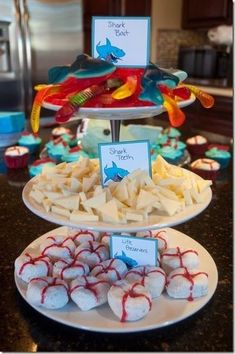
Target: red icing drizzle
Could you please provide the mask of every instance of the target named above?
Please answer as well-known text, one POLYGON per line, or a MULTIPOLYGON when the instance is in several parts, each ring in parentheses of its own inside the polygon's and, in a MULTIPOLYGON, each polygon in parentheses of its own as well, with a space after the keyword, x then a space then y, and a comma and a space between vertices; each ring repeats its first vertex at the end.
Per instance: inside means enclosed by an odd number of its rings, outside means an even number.
POLYGON ((100 266, 101 270, 95 275, 98 276, 101 274, 107 273, 111 271, 114 271, 116 275, 117 279, 117 280, 121 280, 121 276, 120 274, 114 266, 112 266, 115 260, 116 259, 112 259, 107 266, 102 265, 104 264, 99 264, 93 268, 93 271, 96 267, 99 268, 100 266))
MULTIPOLYGON (((127 317, 126 304, 127 301, 129 297, 135 298, 139 297, 143 297, 148 301, 149 307, 149 311, 151 308, 151 299, 147 296, 144 294, 135 292, 135 287, 141 284, 139 283, 133 283, 129 290, 125 291, 124 290, 124 294, 122 297, 122 311, 121 322, 125 322, 127 317)), ((120 287, 122 286, 118 285, 115 284, 112 286, 116 286, 120 287)))
POLYGON ((161 259, 162 258, 166 256, 174 257, 178 257, 180 262, 179 268, 180 267, 184 267, 183 258, 183 256, 187 253, 193 253, 197 255, 199 254, 196 251, 192 250, 188 250, 181 252, 179 247, 176 247, 177 251, 176 253, 165 253, 161 255, 161 259))
POLYGON ((201 162, 210 166, 210 169, 213 170, 214 161, 209 161, 206 159, 202 159, 204 158, 200 159, 197 161, 196 162, 194 165, 194 168, 197 168, 198 164, 199 166, 201 162))
POLYGON ((19 271, 19 275, 22 274, 23 271, 25 267, 29 264, 35 265, 36 264, 39 262, 43 262, 46 265, 47 269, 47 275, 49 275, 50 271, 50 266, 49 262, 46 259, 45 260, 43 255, 33 258, 32 256, 27 253, 26 252, 25 256, 29 257, 29 261, 25 262, 21 267, 19 271))
MULTIPOLYGON (((188 297, 187 299, 188 301, 192 301, 194 300, 192 296, 193 288, 195 284, 194 283, 194 278, 198 276, 199 275, 206 275, 204 276, 208 277, 208 274, 205 272, 198 272, 194 274, 190 274, 187 268, 185 267, 183 267, 185 271, 183 274, 180 274, 180 273, 172 275, 170 279, 172 279, 176 277, 180 276, 186 279, 190 282, 189 292, 190 292, 188 297)), ((168 279, 168 283, 167 286, 169 284, 169 280, 168 279)))
POLYGON ((165 279, 165 282, 164 287, 167 281, 167 278, 165 273, 160 269, 155 269, 148 271, 147 272, 147 267, 144 266, 143 269, 135 270, 136 269, 131 270, 127 273, 125 277, 130 274, 135 274, 140 276, 141 277, 142 277, 141 281, 141 285, 145 286, 145 280, 149 275, 150 274, 155 273, 159 273, 163 275, 165 279))
POLYGON ((64 273, 67 269, 72 268, 79 268, 83 269, 84 274, 85 273, 85 269, 84 265, 80 264, 77 264, 77 260, 76 259, 74 260, 70 263, 65 260, 60 260, 60 262, 62 262, 66 265, 62 268, 61 272, 60 277, 61 275, 61 279, 64 279, 64 273))
POLYGON ((55 161, 49 158, 45 158, 43 159, 39 159, 33 162, 32 165, 33 166, 38 166, 38 165, 50 162, 54 162, 55 161))
POLYGON ((73 237, 72 235, 72 238, 74 242, 77 238, 78 237, 82 234, 85 234, 91 236, 92 240, 95 241, 95 236, 91 231, 87 230, 82 230, 78 231, 73 237))
POLYGON ((87 252, 91 254, 95 254, 99 259, 100 262, 104 261, 103 260, 100 255, 98 251, 101 248, 106 248, 105 245, 99 245, 96 247, 94 247, 93 243, 92 245, 92 241, 88 241, 90 248, 86 248, 81 250, 76 254, 76 258, 80 255, 85 252, 87 252))
POLYGON ((61 281, 57 278, 53 278, 51 283, 49 283, 49 281, 45 279, 41 278, 37 277, 39 278, 34 278, 29 282, 36 281, 42 281, 46 282, 47 285, 46 286, 42 288, 41 293, 41 301, 39 301, 43 304, 45 301, 46 296, 46 292, 49 287, 56 286, 63 286, 68 294, 68 290, 65 284, 59 282, 61 281))
MULTIPOLYGON (((49 249, 53 247, 58 248, 67 249, 71 258, 73 257, 73 255, 71 250, 68 246, 64 245, 65 242, 70 239, 71 240, 72 240, 71 237, 67 237, 67 238, 62 241, 63 242, 59 242, 56 244, 52 244, 44 248, 43 252, 42 250, 42 255, 45 255, 45 252, 49 249)), ((48 237, 46 238, 48 239, 52 239, 55 243, 56 241, 55 237, 51 236, 50 236, 48 237)))
POLYGON ((167 242, 161 235, 161 233, 166 233, 166 231, 164 230, 159 231, 155 234, 153 234, 152 230, 148 230, 147 232, 149 233, 145 235, 144 234, 143 238, 148 238, 148 237, 160 239, 164 242, 164 249, 168 248, 167 247, 167 242))
POLYGON ((85 280, 85 284, 83 284, 77 285, 70 289, 70 295, 71 295, 73 291, 79 288, 84 288, 90 290, 95 296, 97 300, 98 298, 97 290, 95 288, 93 288, 100 284, 105 283, 109 284, 109 282, 104 280, 100 280, 93 282, 89 282, 89 281, 85 275, 81 277, 85 280))

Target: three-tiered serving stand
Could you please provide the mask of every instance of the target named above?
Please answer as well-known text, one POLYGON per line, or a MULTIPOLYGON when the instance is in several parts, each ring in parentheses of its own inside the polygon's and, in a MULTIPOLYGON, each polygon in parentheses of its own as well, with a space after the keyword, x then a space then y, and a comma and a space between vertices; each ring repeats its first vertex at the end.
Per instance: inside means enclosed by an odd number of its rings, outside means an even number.
MULTIPOLYGON (((53 230, 38 238, 29 245, 23 253, 30 248, 37 249, 44 238, 56 233, 67 235, 68 231, 68 227, 94 231, 118 233, 124 232, 133 233, 139 231, 167 228, 170 241, 170 247, 174 247, 178 246, 187 249, 196 249, 200 257, 201 268, 209 274, 209 285, 208 294, 191 302, 184 300, 174 300, 166 295, 162 295, 158 298, 153 300, 153 304, 152 309, 146 317, 136 322, 122 323, 118 320, 112 312, 107 304, 89 311, 85 313, 80 311, 76 305, 70 302, 63 308, 58 311, 49 310, 39 307, 31 306, 44 315, 54 320, 77 328, 101 332, 124 333, 148 330, 161 327, 175 323, 191 315, 196 312, 208 302, 214 293, 217 285, 218 277, 216 265, 208 252, 197 242, 188 236, 169 227, 188 221, 203 211, 210 203, 213 194, 209 188, 202 204, 198 204, 188 207, 183 211, 172 217, 160 215, 151 215, 147 221, 139 222, 133 222, 126 224, 113 224, 105 222, 82 222, 78 224, 70 221, 56 214, 48 213, 29 196, 31 190, 34 182, 34 177, 25 186, 22 194, 25 205, 36 215, 46 220, 63 226, 53 230)), ((161 114, 165 109, 161 106, 153 107, 142 107, 102 109, 94 108, 81 108, 79 112, 79 118, 87 117, 93 119, 106 119, 110 120, 111 129, 113 142, 119 141, 119 133, 121 120, 128 119, 135 119, 151 117, 161 114)), ((26 301, 26 285, 15 275, 15 280, 18 290, 26 301)), ((195 100, 193 96, 188 100, 179 103, 179 107, 184 107, 190 104, 195 100)), ((59 109, 60 107, 45 103, 43 107, 55 110, 59 109)))

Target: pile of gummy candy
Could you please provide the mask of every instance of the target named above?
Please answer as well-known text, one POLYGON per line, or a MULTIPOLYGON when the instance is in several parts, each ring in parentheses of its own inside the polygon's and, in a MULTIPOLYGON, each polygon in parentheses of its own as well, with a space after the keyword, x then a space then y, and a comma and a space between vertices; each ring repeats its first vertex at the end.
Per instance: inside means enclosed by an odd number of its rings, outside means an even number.
POLYGON ((178 127, 184 123, 185 115, 182 110, 178 107, 177 103, 183 100, 190 99, 192 93, 206 109, 213 106, 214 102, 214 98, 195 86, 183 83, 188 74, 183 71, 177 70, 173 71, 159 68, 156 64, 150 63, 144 68, 118 68, 113 64, 97 58, 93 58, 85 54, 80 54, 72 65, 54 67, 49 70, 49 75, 48 84, 41 84, 34 87, 37 92, 34 100, 31 115, 31 125, 34 133, 38 133, 40 122, 40 111, 43 104, 45 102, 60 106, 60 109, 56 112, 55 119, 57 123, 63 123, 69 120, 79 110, 80 106, 87 107, 101 108, 110 107, 114 108, 129 107, 154 106, 162 105, 168 113, 168 115, 171 126, 178 127))

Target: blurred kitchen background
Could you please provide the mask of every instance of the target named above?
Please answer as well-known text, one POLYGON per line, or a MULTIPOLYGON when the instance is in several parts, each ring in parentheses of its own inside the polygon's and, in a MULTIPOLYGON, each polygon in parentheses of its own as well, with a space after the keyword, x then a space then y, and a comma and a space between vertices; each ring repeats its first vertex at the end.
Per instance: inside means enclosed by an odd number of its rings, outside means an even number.
MULTIPOLYGON (((91 32, 91 16, 151 16, 151 60, 162 67, 177 67, 188 72, 189 76, 188 82, 204 87, 206 91, 215 95, 216 99, 216 105, 212 110, 206 111, 201 109, 198 104, 191 105, 187 110, 187 115, 196 129, 201 129, 202 124, 204 129, 232 137, 232 111, 233 43, 232 38, 233 0, 94 0, 0 0, 0 111, 25 111, 27 118, 32 106, 34 84, 47 83, 47 70, 52 66, 72 63, 77 55, 83 52, 90 54, 91 32)), ((52 113, 45 110, 46 115, 52 113)))

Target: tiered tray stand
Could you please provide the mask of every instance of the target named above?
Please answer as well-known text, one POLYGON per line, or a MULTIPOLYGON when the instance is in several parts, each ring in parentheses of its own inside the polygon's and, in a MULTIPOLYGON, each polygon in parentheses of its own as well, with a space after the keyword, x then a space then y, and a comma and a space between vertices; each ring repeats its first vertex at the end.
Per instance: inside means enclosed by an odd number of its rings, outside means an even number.
MULTIPOLYGON (((158 298, 153 300, 152 310, 146 317, 136 322, 122 323, 118 320, 112 312, 107 304, 86 312, 81 312, 76 305, 71 302, 61 309, 54 311, 30 305, 45 316, 62 323, 77 328, 101 332, 127 333, 148 330, 165 326, 175 323, 193 314, 205 306, 215 292, 218 280, 217 268, 210 254, 197 242, 188 236, 169 227, 188 221, 203 211, 211 201, 212 193, 209 189, 204 203, 188 207, 182 212, 174 216, 170 217, 162 215, 156 215, 150 216, 149 220, 144 222, 133 222, 125 225, 121 224, 114 224, 102 222, 89 222, 77 224, 71 222, 55 214, 45 212, 42 207, 32 200, 29 196, 35 177, 25 185, 23 192, 23 200, 25 204, 33 213, 42 218, 49 221, 63 226, 53 230, 40 237, 31 243, 22 253, 31 249, 37 249, 42 240, 54 233, 67 235, 68 227, 94 230, 105 232, 129 232, 133 233, 138 231, 163 228, 167 228, 170 240, 170 247, 181 246, 179 247, 194 249, 198 251, 202 270, 207 272, 209 276, 209 290, 206 296, 196 299, 192 303, 185 300, 176 300, 164 294, 158 298)), ((113 141, 118 141, 120 124, 121 120, 126 119, 136 119, 146 117, 150 117, 163 113, 163 107, 139 107, 107 110, 105 109, 81 109, 80 113, 80 117, 98 118, 109 119, 111 125, 113 141)), ((23 298, 27 301, 26 295, 26 284, 15 275, 15 279, 16 285, 23 298)), ((194 96, 189 100, 181 102, 180 106, 183 107, 194 102, 194 96)), ((60 107, 44 105, 46 108, 57 109, 60 107)))

